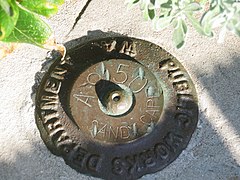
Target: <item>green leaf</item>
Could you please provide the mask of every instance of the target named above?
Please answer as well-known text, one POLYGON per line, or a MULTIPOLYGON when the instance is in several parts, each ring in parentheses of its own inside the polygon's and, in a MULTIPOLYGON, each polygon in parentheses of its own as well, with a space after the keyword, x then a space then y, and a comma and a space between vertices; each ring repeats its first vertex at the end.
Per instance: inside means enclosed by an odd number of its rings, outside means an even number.
POLYGON ((125 4, 127 4, 127 8, 130 9, 140 1, 141 0, 125 0, 125 4))
POLYGON ((199 3, 194 2, 189 4, 184 8, 184 11, 198 11, 202 9, 202 8, 199 3))
POLYGON ((125 3, 134 4, 138 3, 140 0, 126 0, 125 3))
POLYGON ((203 27, 204 31, 207 36, 213 36, 212 30, 212 26, 214 21, 212 21, 213 19, 221 13, 221 8, 218 6, 214 6, 216 7, 213 7, 203 15, 201 20, 201 24, 203 27))
POLYGON ((169 0, 168 2, 161 4, 162 9, 163 8, 172 9, 172 2, 169 0))
POLYGON ((26 8, 31 11, 44 16, 49 17, 52 15, 57 13, 58 9, 58 5, 60 5, 64 3, 64 0, 21 0, 19 3, 26 8))
POLYGON ((237 26, 231 31, 240 37, 240 24, 237 28, 237 26))
POLYGON ((170 0, 154 0, 154 4, 155 8, 160 8, 162 6, 160 5, 166 3, 170 0))
POLYGON ((147 9, 148 4, 147 0, 141 0, 140 8, 143 9, 141 10, 147 9))
POLYGON ((148 9, 148 16, 151 20, 154 19, 155 15, 155 10, 148 9))
POLYGON ((16 25, 14 29, 10 35, 2 41, 9 42, 13 42, 28 43, 43 47, 43 46, 52 34, 51 30, 48 25, 35 14, 25 10, 21 8, 19 8, 19 17, 16 25))
POLYGON ((182 47, 184 43, 185 38, 187 30, 187 27, 185 22, 181 19, 180 20, 179 18, 178 23, 175 29, 174 28, 173 36, 173 40, 175 44, 175 45, 178 49, 182 47))
POLYGON ((206 34, 205 33, 203 27, 201 26, 199 21, 194 17, 190 14, 189 13, 185 13, 186 16, 191 23, 198 33, 199 33, 203 35, 208 35, 206 34))
POLYGON ((5 12, 7 14, 10 16, 11 16, 11 7, 8 1, 4 0, 0 0, 0 8, 2 8, 5 12))
POLYGON ((209 0, 200 0, 198 1, 200 4, 204 4, 209 3, 209 0))
POLYGON ((169 17, 164 17, 160 18, 156 19, 158 18, 155 18, 154 26, 157 31, 160 31, 166 28, 171 24, 172 18, 173 17, 167 16, 169 17))
POLYGON ((9 36, 14 28, 15 25, 18 19, 19 14, 19 10, 17 5, 14 0, 10 0, 6 1, 2 0, 0 2, 1 3, 0 10, 0 40, 1 40, 9 36))
POLYGON ((174 28, 175 30, 177 28, 178 24, 178 19, 176 18, 175 17, 172 21, 172 25, 174 28))
POLYGON ((64 0, 48 0, 48 2, 58 5, 62 5, 64 2, 64 0))
POLYGON ((143 16, 144 20, 148 20, 148 9, 146 7, 143 11, 143 16))
POLYGON ((238 1, 235 0, 224 0, 224 3, 230 4, 234 4, 233 3, 238 1))
POLYGON ((237 19, 233 18, 229 20, 228 21, 226 25, 227 29, 230 31, 235 30, 233 29, 237 29, 239 23, 237 19))

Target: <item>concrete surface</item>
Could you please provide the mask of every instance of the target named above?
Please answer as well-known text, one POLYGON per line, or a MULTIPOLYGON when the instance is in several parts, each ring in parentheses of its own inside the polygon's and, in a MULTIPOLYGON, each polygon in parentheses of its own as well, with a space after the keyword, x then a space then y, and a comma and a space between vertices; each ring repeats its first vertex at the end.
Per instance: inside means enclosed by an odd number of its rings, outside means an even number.
MULTIPOLYGON (((64 42, 76 38, 88 35, 92 37, 102 36, 104 32, 109 31, 148 40, 161 46, 174 55, 186 68, 194 81, 199 97, 200 114, 198 126, 186 150, 170 165, 162 171, 151 175, 146 175, 141 179, 179 179, 183 180, 202 179, 208 179, 212 180, 221 179, 236 180, 240 179, 240 67, 240 39, 229 33, 224 44, 217 44, 217 38, 210 39, 200 36, 191 29, 187 37, 187 44, 181 49, 176 51, 171 40, 171 30, 167 30, 157 33, 152 31, 150 22, 144 22, 138 7, 128 11, 121 0, 111 0, 107 1, 93 0, 88 7, 73 31, 67 36, 76 18, 86 2, 86 0, 79 1, 75 0, 67 0, 57 15, 47 21, 51 24, 59 41, 64 42)), ((19 47, 16 51, 4 59, 0 61, 0 180, 55 180, 96 179, 77 173, 66 165, 62 159, 51 154, 44 145, 34 121, 34 105, 31 98, 32 87, 35 83, 35 74, 41 70, 47 51, 33 46, 24 44, 19 47)))

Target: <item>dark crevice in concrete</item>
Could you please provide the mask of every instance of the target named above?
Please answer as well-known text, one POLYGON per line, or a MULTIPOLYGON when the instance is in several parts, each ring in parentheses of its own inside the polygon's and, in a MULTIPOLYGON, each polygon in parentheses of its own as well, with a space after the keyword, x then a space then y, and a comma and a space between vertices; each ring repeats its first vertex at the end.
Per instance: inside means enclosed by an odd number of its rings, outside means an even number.
POLYGON ((91 2, 93 0, 87 0, 86 4, 84 6, 80 12, 79 13, 75 20, 75 21, 71 29, 68 34, 69 35, 74 29, 78 22, 81 18, 84 13, 91 2))

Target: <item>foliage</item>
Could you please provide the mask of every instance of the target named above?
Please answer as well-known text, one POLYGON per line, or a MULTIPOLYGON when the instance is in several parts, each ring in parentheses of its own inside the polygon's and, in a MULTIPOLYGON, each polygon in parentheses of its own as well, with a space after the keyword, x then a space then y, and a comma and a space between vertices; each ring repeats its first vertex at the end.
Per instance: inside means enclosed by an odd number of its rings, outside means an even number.
POLYGON ((50 27, 41 19, 39 15, 43 16, 48 17, 56 13, 59 8, 56 6, 63 4, 65 0, 0 0, 0 41, 7 42, 19 42, 30 43, 42 47, 48 40, 52 33, 50 27))
POLYGON ((171 26, 174 28, 173 35, 173 40, 176 47, 179 48, 184 44, 186 35, 188 28, 188 24, 191 23, 194 28, 201 34, 207 36, 214 36, 214 28, 220 28, 219 39, 221 41, 223 41, 225 33, 228 30, 240 36, 240 0, 209 0, 211 1, 203 0, 139 0, 125 0, 129 7, 132 7, 133 5, 140 4, 141 9, 143 12, 144 18, 153 22, 155 29, 159 31, 171 26))
MULTIPOLYGON (((143 12, 144 18, 153 22, 155 29, 159 31, 172 26, 173 28, 173 40, 177 48, 180 48, 184 44, 189 24, 190 24, 201 34, 210 37, 214 35, 214 29, 220 27, 219 40, 223 41, 225 33, 228 30, 240 36, 240 0, 163 0, 125 0, 128 4, 129 7, 139 4, 143 12)), ((64 0, 0 0, 0 41, 9 42, 21 42, 30 43, 42 47, 48 40, 52 33, 50 27, 42 20, 40 16, 49 17, 57 12, 58 6, 64 3, 64 0)))

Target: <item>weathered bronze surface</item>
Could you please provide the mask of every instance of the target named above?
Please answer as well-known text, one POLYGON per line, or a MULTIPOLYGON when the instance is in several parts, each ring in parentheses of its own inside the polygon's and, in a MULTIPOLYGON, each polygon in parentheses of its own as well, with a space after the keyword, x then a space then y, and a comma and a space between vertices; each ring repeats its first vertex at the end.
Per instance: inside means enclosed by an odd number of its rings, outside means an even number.
POLYGON ((182 65, 175 58, 160 47, 152 43, 137 39, 122 37, 113 37, 93 41, 78 45, 68 51, 67 57, 63 60, 58 56, 42 80, 36 98, 36 122, 42 138, 49 149, 53 154, 63 157, 66 163, 79 172, 106 179, 136 179, 146 174, 159 171, 175 160, 187 145, 196 126, 198 119, 197 95, 193 84, 188 74, 182 65))

